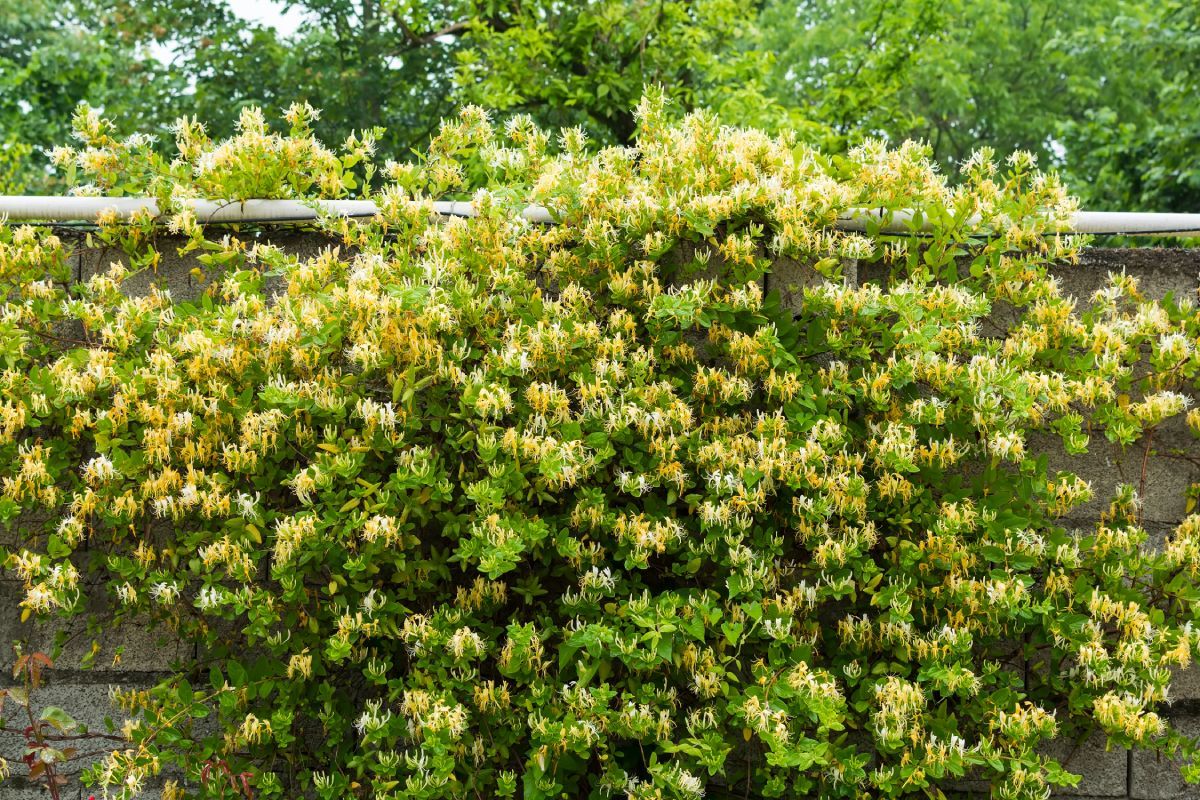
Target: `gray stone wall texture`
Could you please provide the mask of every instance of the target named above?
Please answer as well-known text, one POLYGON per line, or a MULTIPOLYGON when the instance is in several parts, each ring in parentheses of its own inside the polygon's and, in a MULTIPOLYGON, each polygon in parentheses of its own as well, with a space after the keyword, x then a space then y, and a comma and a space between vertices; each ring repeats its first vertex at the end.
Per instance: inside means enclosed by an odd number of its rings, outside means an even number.
MULTIPOLYGON (((109 699, 110 687, 149 687, 170 671, 173 660, 191 653, 192 644, 173 639, 163 631, 132 625, 90 631, 82 621, 66 628, 20 620, 21 586, 11 579, 0 579, 0 690, 12 685, 13 642, 25 642, 26 651, 50 650, 57 631, 65 631, 69 640, 37 697, 37 706, 58 705, 94 730, 104 730, 105 717, 121 719, 109 699), (81 659, 90 652, 94 640, 103 646, 90 668, 81 668, 81 659)), ((1185 786, 1176 764, 1154 755, 1107 747, 1103 735, 1082 743, 1064 742, 1055 751, 1071 771, 1084 775, 1079 785, 1061 794, 1075 798, 1146 800, 1200 800, 1200 786, 1185 786)), ((1055 269, 1060 285, 1083 305, 1111 272, 1124 272, 1139 279, 1142 292, 1150 298, 1196 296, 1200 289, 1200 249, 1093 249, 1085 251, 1079 264, 1055 269)), ((1166 536, 1185 516, 1185 491, 1200 480, 1200 446, 1181 423, 1158 431, 1152 446, 1159 454, 1181 449, 1194 459, 1190 461, 1160 455, 1147 460, 1143 495, 1147 530, 1154 536, 1166 536)), ((1141 482, 1145 441, 1122 450, 1100 437, 1092 437, 1088 456, 1072 460, 1070 468, 1092 483, 1097 499, 1074 513, 1064 524, 1083 528, 1094 525, 1115 485, 1141 482)), ((176 299, 194 299, 212 282, 192 273, 198 265, 192 257, 179 257, 170 240, 164 240, 157 276, 136 275, 127 282, 126 291, 132 295, 147 292, 153 279, 169 288, 176 299)), ((1199 666, 1180 674, 1172 688, 1174 699, 1165 713, 1188 734, 1200 733, 1200 670, 1199 666)), ((21 779, 21 741, 13 735, 0 733, 0 755, 12 762, 14 777, 0 784, 0 800, 31 800, 48 797, 42 789, 21 779)), ((788 303, 799 303, 801 287, 821 279, 805 264, 780 260, 768 280, 771 289, 779 289, 788 303)), ((315 233, 276 230, 262 237, 298 256, 312 255, 332 243, 315 233)), ((81 237, 75 256, 79 277, 83 279, 122 257, 118 250, 85 246, 81 237)), ((988 797, 988 786, 969 783, 958 788, 971 800, 988 797)), ((847 270, 852 280, 871 281, 880 277, 866 267, 847 270)), ((84 800, 88 795, 74 779, 62 796, 71 800, 84 800)), ((1052 467, 1065 468, 1062 451, 1047 447, 1052 467)), ((9 545, 21 534, 18 528, 0 532, 0 541, 9 545)), ((158 798, 158 787, 148 786, 140 798, 158 798)), ((15 723, 11 703, 3 711, 15 723)))

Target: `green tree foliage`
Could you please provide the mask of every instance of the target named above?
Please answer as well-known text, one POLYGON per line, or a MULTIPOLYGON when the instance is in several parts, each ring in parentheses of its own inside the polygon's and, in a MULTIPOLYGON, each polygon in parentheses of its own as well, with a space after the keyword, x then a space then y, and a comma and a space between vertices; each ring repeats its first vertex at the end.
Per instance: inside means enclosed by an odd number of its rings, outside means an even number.
POLYGON ((1200 96, 1200 7, 1191 2, 1172 2, 1140 10, 1129 9, 1109 26, 1093 30, 1079 41, 1079 48, 1118 55, 1104 72, 1105 86, 1097 90, 1085 114, 1062 121, 1059 134, 1069 154, 1065 171, 1087 185, 1087 193, 1099 205, 1114 208, 1146 208, 1185 212, 1200 211, 1200 106, 1195 99, 1200 96))
POLYGON ((424 144, 442 118, 463 102, 478 102, 501 111, 527 114, 543 125, 580 127, 603 143, 626 143, 633 136, 634 122, 630 111, 647 83, 659 83, 689 107, 713 102, 719 94, 742 97, 753 91, 754 76, 763 70, 750 53, 740 55, 734 46, 756 18, 755 3, 744 0, 581 0, 452 0, 448 2, 400 2, 307 0, 289 5, 306 11, 312 21, 301 27, 295 40, 296 62, 287 68, 295 78, 286 97, 299 96, 323 108, 326 124, 340 126, 339 134, 377 124, 389 129, 382 146, 396 154, 424 144))
POLYGON ((0 192, 19 194, 26 186, 41 187, 47 179, 44 159, 29 159, 33 147, 63 141, 69 133, 71 113, 80 100, 91 96, 101 103, 104 96, 104 75, 113 70, 116 59, 96 38, 58 12, 58 4, 45 0, 0 0, 0 192))
POLYGON ((935 159, 950 169, 983 145, 1004 152, 1023 148, 1050 164, 1053 155, 1050 146, 1058 121, 1078 115, 1104 79, 1106 51, 1068 47, 1071 35, 1111 17, 1121 0, 1084 4, 1060 0, 874 0, 864 3, 844 3, 837 0, 810 0, 804 3, 774 2, 763 15, 767 46, 778 51, 772 91, 809 118, 828 122, 836 144, 855 143, 867 136, 884 136, 893 141, 916 139, 929 143, 935 159), (795 36, 796 28, 804 26, 807 35, 795 36))
POLYGON ((512 110, 530 114, 538 122, 556 127, 579 126, 603 143, 623 143, 631 141, 636 125, 631 110, 647 84, 658 84, 685 107, 714 107, 736 122, 755 121, 771 103, 758 91, 768 61, 760 53, 738 45, 754 38, 758 4, 744 0, 585 0, 578 3, 555 1, 523 4, 508 26, 482 27, 469 48, 459 54, 458 83, 464 98, 503 111, 512 110))
POLYGON ((342 141, 353 132, 382 127, 377 143, 388 157, 405 158, 423 147, 442 119, 461 103, 480 103, 501 113, 521 113, 548 127, 578 126, 599 143, 628 143, 634 129, 629 110, 646 83, 661 84, 683 108, 710 108, 732 123, 796 131, 801 139, 836 154, 874 135, 896 144, 910 138, 926 142, 947 176, 978 147, 1032 152, 1043 166, 1062 169, 1089 207, 1195 211, 1200 200, 1194 154, 1200 145, 1194 97, 1200 81, 1197 11, 1190 2, 1026 0, 579 0, 290 0, 282 5, 304 20, 288 35, 237 17, 223 0, 30 0, 0 0, 0 148, 33 147, 43 160, 24 161, 22 184, 47 189, 43 148, 61 138, 75 102, 87 100, 118 121, 123 131, 155 133, 166 152, 169 122, 186 113, 206 120, 215 136, 229 135, 242 108, 252 105, 280 109, 299 97, 324 111, 314 128, 326 141, 342 141))
POLYGON ((1194 97, 1200 81, 1200 36, 1195 3, 1151 4, 1121 0, 1080 3, 1063 0, 876 0, 862 3, 810 0, 800 3, 778 0, 765 8, 761 26, 764 47, 777 54, 768 93, 798 119, 827 125, 809 133, 838 150, 874 135, 896 142, 911 138, 929 143, 935 159, 949 172, 982 145, 1004 152, 1020 149, 1034 153, 1042 164, 1060 167, 1090 207, 1192 211, 1200 208, 1196 159, 1200 130, 1194 97))
POLYGON ((27 95, 46 124, 39 130, 19 131, 23 141, 41 145, 60 139, 75 103, 86 99, 119 121, 123 130, 157 133, 165 146, 166 125, 184 113, 201 117, 218 136, 230 133, 241 109, 249 105, 281 107, 298 97, 324 109, 314 128, 327 140, 340 141, 355 131, 383 127, 377 143, 389 155, 400 157, 425 144, 442 119, 463 102, 483 102, 502 111, 527 114, 543 125, 580 127, 605 144, 629 142, 635 128, 631 110, 646 83, 659 83, 686 106, 715 106, 732 119, 755 123, 771 105, 757 89, 766 68, 763 56, 739 44, 752 38, 758 7, 747 0, 656 1, 454 0, 447 2, 381 2, 377 0, 308 0, 287 4, 304 15, 301 27, 285 40, 276 31, 239 20, 221 0, 120 0, 114 4, 73 0, 46 18, 11 7, 11 41, 27 49, 66 51, 87 62, 78 71, 19 52, 10 59, 29 66, 5 78, 14 86, 7 96, 13 104, 27 95), (53 83, 56 102, 41 104, 34 89, 22 89, 31 74, 53 83), (141 77, 132 93, 131 79, 120 74, 129 69, 141 77), (109 55, 103 58, 89 52, 93 42, 109 55), (58 41, 76 37, 71 49, 58 41))

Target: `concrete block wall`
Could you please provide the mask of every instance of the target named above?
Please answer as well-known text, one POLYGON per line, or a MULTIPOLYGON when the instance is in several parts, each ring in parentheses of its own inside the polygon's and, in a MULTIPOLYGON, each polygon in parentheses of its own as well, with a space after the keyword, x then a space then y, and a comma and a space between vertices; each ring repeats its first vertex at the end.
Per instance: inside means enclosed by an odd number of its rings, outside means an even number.
MULTIPOLYGON (((137 624, 105 628, 97 638, 80 623, 68 630, 71 638, 48 677, 41 704, 59 705, 96 730, 103 730, 104 716, 120 717, 108 703, 109 686, 146 687, 161 679, 175 659, 190 654, 192 645, 137 624), (91 669, 80 669, 80 661, 97 640, 102 648, 91 669)), ((1200 800, 1200 787, 1184 786, 1176 765, 1155 756, 1107 747, 1102 735, 1081 743, 1056 743, 1054 753, 1084 779, 1078 786, 1061 794, 1077 798, 1125 798, 1129 800, 1200 800)), ((1126 250, 1095 249, 1086 251, 1080 264, 1054 270, 1063 288, 1083 304, 1112 271, 1136 275, 1147 297, 1196 296, 1200 288, 1200 250, 1148 249, 1126 250)), ((1072 514, 1065 524, 1082 528, 1094 525, 1117 483, 1140 482, 1145 443, 1141 442, 1123 450, 1093 436, 1088 456, 1071 461, 1070 467, 1092 483, 1097 499, 1072 514)), ((1184 518, 1186 488, 1200 480, 1198 463, 1152 455, 1147 462, 1143 495, 1146 527, 1154 536, 1165 536, 1184 518)), ((21 641, 30 649, 49 650, 55 634, 51 627, 20 619, 21 586, 12 580, 0 580, 0 689, 11 685, 12 642, 21 641)), ((193 276, 194 257, 178 257, 173 241, 166 239, 159 245, 163 258, 156 275, 136 275, 125 286, 130 294, 144 293, 154 280, 170 289, 176 300, 195 300, 210 282, 193 276)), ((1200 734, 1200 671, 1199 667, 1180 674, 1167 714, 1187 732, 1200 734)), ((769 289, 779 289, 788 305, 798 305, 803 287, 822 280, 808 265, 782 259, 768 278, 769 289)), ((296 255, 307 256, 334 244, 313 233, 279 230, 262 237, 296 255)), ((75 257, 78 278, 84 279, 123 257, 118 250, 85 246, 81 238, 75 257)), ((1160 430, 1152 446, 1160 452, 1179 447, 1200 459, 1200 444, 1179 424, 1160 430)), ((31 800, 47 796, 39 788, 14 778, 0 784, 0 800, 31 800)), ((19 740, 0 732, 0 755, 14 763, 14 773, 21 774, 19 740)), ((879 280, 866 266, 846 271, 851 281, 879 280)), ((960 787, 970 800, 987 797, 987 786, 968 784, 960 787)), ((1066 456, 1044 442, 1053 466, 1066 467, 1066 456)), ((20 525, 0 533, 0 541, 10 545, 20 534, 20 525)), ((63 797, 81 800, 87 796, 74 781, 63 797)), ((149 786, 141 797, 158 797, 157 787, 149 786)))
MULTIPOLYGON (((1200 459, 1200 444, 1177 418, 1161 426, 1151 442, 1141 440, 1123 450, 1100 436, 1092 436, 1087 455, 1071 459, 1071 468, 1092 484, 1095 499, 1072 513, 1064 524, 1085 528, 1093 526, 1118 483, 1142 484, 1143 525, 1152 538, 1162 541, 1185 518, 1186 492, 1191 485, 1200 483, 1200 464, 1168 456, 1173 449, 1200 459)), ((1079 265, 1055 270, 1061 287, 1083 304, 1104 281, 1109 272, 1122 272, 1138 278, 1142 292, 1149 298, 1161 299, 1169 295, 1197 300, 1200 289, 1200 249, 1182 250, 1150 249, 1124 250, 1096 250, 1086 251, 1079 265)), ((1079 795, 1140 800, 1192 800, 1200 797, 1200 786, 1187 786, 1182 780, 1177 763, 1153 753, 1105 748, 1102 736, 1097 741, 1079 749, 1067 765, 1071 771, 1083 774, 1084 780, 1072 792, 1079 795)), ((1200 734, 1200 666, 1180 673, 1172 685, 1173 700, 1165 710, 1166 716, 1188 735, 1200 734)), ((1066 468, 1067 459, 1060 448, 1047 448, 1051 468, 1066 468)), ((1192 400, 1200 402, 1195 392, 1192 400)))

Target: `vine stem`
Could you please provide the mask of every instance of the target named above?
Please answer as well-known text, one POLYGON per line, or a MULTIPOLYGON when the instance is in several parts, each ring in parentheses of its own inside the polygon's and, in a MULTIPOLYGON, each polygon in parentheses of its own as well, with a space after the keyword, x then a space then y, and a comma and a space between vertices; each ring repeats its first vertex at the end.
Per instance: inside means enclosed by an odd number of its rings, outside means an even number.
POLYGON ((25 332, 39 337, 47 341, 63 344, 73 344, 88 348, 111 349, 107 346, 102 344, 74 338, 57 336, 40 331, 24 328, 25 332))
MULTIPOLYGON (((75 741, 95 739, 101 739, 120 742, 124 743, 128 741, 123 737, 115 734, 99 733, 87 733, 85 734, 41 734, 40 739, 46 741, 75 741)), ((0 725, 0 733, 8 733, 22 735, 23 731, 6 726, 0 725)), ((32 715, 31 711, 27 712, 32 715)))
POLYGON ((1139 505, 1139 524, 1144 516, 1144 508, 1145 488, 1147 480, 1148 468, 1148 463, 1153 444, 1154 430, 1152 427, 1147 433, 1145 446, 1142 460, 1138 493, 1139 497, 1142 501, 1139 505))

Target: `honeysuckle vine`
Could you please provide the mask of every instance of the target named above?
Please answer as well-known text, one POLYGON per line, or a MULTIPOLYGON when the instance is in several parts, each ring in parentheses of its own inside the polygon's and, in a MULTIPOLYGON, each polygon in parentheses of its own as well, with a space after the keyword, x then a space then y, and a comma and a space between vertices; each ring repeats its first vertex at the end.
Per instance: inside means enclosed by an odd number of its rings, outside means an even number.
POLYGON ((1082 241, 1058 231, 1074 206, 1062 185, 1018 152, 999 165, 982 152, 949 184, 919 146, 872 143, 839 157, 695 113, 678 119, 652 89, 638 106, 636 144, 594 151, 579 131, 542 132, 521 116, 498 126, 479 108, 465 108, 412 164, 373 164, 372 131, 330 149, 311 137, 312 108, 293 106, 280 133, 249 109, 232 139, 212 142, 195 119, 177 124, 178 156, 167 161, 142 136, 121 140, 95 111, 80 110, 75 144, 54 154, 85 192, 155 196, 169 219, 104 220, 92 236, 129 256, 77 280, 68 244, 46 228, 0 227, 0 517, 19 535, 3 563, 25 586, 24 611, 48 624, 82 614, 98 592, 118 617, 156 622, 201 646, 155 689, 118 692, 127 743, 85 775, 89 785, 126 797, 170 767, 164 797, 478 798, 931 797, 966 778, 990 782, 995 798, 1038 798, 1075 781, 1046 746, 1099 729, 1116 746, 1156 749, 1191 762, 1197 747, 1162 716, 1174 672, 1196 658, 1200 516, 1190 515, 1163 544, 1148 540, 1135 485, 1121 488, 1097 525, 1065 521, 1093 492, 1076 474, 1046 471, 1045 440, 1078 455, 1097 437, 1148 448, 1158 427, 1181 418, 1200 434, 1197 298, 1149 300, 1122 274, 1091 298, 1067 298, 1047 267, 1074 261, 1082 241), (378 218, 320 220, 331 244, 312 257, 289 254, 248 230, 202 227, 179 198, 372 198, 378 218), (197 253, 208 289, 199 300, 178 303, 163 286, 129 292, 131 274, 156 270, 163 247, 197 253), (837 232, 831 223, 849 208, 910 209, 932 232, 914 237, 837 232), (430 203, 450 196, 474 200, 477 218, 441 219, 430 203), (826 279, 795 288, 774 264, 806 264, 826 279), (529 224, 515 212, 530 202, 550 208, 558 224, 529 224), (859 285, 841 280, 850 260, 885 277, 859 285))

